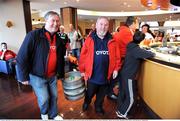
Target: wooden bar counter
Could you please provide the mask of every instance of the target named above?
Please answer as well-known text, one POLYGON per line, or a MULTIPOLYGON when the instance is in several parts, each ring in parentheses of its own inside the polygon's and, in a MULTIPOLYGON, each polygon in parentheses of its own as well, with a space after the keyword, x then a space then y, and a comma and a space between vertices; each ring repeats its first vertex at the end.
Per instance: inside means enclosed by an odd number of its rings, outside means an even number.
POLYGON ((165 119, 180 119, 180 65, 167 62, 160 60, 153 58, 155 59, 147 60, 143 61, 140 72, 138 80, 138 86, 139 92, 141 97, 151 110, 159 116, 160 118, 165 119))

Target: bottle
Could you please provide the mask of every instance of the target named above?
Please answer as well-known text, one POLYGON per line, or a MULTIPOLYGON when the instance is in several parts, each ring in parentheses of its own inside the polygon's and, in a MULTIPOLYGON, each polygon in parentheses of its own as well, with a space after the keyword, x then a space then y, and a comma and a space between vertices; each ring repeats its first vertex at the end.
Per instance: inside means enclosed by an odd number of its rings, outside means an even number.
POLYGON ((162 40, 162 47, 167 47, 167 36, 165 35, 162 40))

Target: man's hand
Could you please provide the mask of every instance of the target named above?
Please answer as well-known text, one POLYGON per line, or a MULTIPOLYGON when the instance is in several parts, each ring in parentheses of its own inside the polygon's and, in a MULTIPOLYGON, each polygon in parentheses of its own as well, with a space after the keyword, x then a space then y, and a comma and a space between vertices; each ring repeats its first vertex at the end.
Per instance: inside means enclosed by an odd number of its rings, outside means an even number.
MULTIPOLYGON (((85 73, 81 73, 81 75, 84 79, 85 76, 85 73)), ((85 81, 85 85, 87 88, 87 80, 82 79, 85 81)))
POLYGON ((113 79, 115 79, 118 75, 118 71, 113 71, 113 79))
POLYGON ((1 56, 0 55, 0 59, 4 60, 2 59, 4 59, 4 54, 5 56, 6 49, 3 49, 3 52, 1 56))
POLYGON ((4 53, 8 50, 5 48, 3 49, 2 49, 4 53))
POLYGON ((29 81, 24 81, 20 83, 24 84, 22 85, 29 85, 29 81))

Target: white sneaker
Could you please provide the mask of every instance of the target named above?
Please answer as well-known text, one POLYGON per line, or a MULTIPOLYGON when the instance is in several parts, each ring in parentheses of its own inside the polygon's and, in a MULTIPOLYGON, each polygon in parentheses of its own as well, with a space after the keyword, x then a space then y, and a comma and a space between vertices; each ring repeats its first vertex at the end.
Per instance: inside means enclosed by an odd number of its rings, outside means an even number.
POLYGON ((118 111, 116 111, 116 115, 120 118, 128 119, 128 117, 127 116, 122 114, 118 111))
POLYGON ((46 113, 45 115, 41 114, 41 119, 44 120, 48 120, 48 115, 46 113))
POLYGON ((63 118, 59 115, 58 115, 52 119, 56 120, 63 120, 63 118))

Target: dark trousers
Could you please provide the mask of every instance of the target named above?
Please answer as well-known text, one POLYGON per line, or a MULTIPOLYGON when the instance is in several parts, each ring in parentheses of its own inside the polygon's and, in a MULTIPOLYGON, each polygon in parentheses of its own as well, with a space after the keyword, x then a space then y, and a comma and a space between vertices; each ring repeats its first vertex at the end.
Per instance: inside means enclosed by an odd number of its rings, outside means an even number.
POLYGON ((115 86, 116 86, 118 81, 117 78, 115 79, 111 79, 109 84, 108 85, 108 89, 107 94, 109 95, 114 94, 114 90, 113 90, 115 86))
POLYGON ((10 58, 12 59, 7 60, 10 68, 11 73, 14 74, 15 74, 15 64, 16 66, 15 58, 10 58))
POLYGON ((85 97, 84 102, 85 103, 90 104, 92 99, 96 93, 96 99, 94 105, 95 103, 95 107, 96 109, 98 108, 102 108, 104 100, 104 98, 106 94, 108 88, 108 84, 100 85, 94 83, 88 82, 87 83, 87 88, 85 97))
POLYGON ((126 116, 127 116, 130 111, 136 100, 137 93, 136 92, 136 88, 137 90, 136 85, 134 81, 136 80, 128 79, 122 79, 122 78, 118 81, 120 82, 119 84, 120 88, 119 86, 120 91, 118 97, 118 111, 122 114, 126 116))

